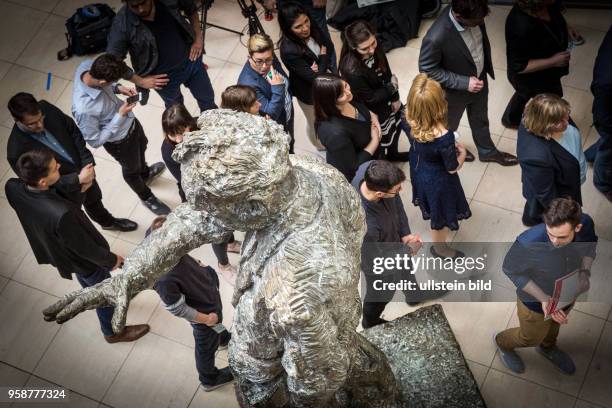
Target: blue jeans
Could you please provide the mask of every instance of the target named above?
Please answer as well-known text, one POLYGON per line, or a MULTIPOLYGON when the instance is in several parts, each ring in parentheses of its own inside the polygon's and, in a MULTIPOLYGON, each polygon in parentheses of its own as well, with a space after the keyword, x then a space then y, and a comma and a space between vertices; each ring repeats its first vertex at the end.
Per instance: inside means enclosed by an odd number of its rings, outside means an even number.
POLYGON ((608 134, 601 129, 597 129, 600 136, 600 139, 593 145, 585 151, 585 156, 588 162, 593 162, 593 168, 594 172, 593 181, 596 188, 600 191, 604 193, 612 192, 612 134, 608 134))
POLYGON ((215 379, 218 374, 218 370, 215 366, 215 354, 218 348, 220 338, 218 333, 210 327, 204 324, 195 323, 191 323, 195 342, 195 351, 196 367, 199 375, 199 379, 202 384, 210 384, 214 383, 215 379))
MULTIPOLYGON (((106 279, 111 277, 110 272, 107 268, 100 267, 88 276, 83 276, 79 274, 76 274, 76 278, 83 288, 92 286, 106 279)), ((111 336, 114 334, 111 322, 114 311, 114 307, 106 307, 102 308, 97 308, 96 310, 102 331, 105 336, 111 336)))
POLYGON ((198 58, 194 61, 187 60, 182 66, 168 73, 169 83, 157 91, 165 104, 166 108, 177 103, 183 103, 184 99, 180 89, 181 84, 184 84, 190 91, 196 100, 201 111, 218 108, 214 101, 214 91, 210 80, 202 60, 198 58))

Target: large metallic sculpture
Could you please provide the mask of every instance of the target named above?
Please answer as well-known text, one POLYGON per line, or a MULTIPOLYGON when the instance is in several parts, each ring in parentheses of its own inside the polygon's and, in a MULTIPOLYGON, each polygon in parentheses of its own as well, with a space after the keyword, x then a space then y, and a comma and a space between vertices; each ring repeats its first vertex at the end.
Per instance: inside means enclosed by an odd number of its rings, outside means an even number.
POLYGON ((338 172, 318 159, 288 155, 289 139, 280 126, 261 117, 225 110, 212 110, 204 113, 199 120, 200 131, 189 134, 173 155, 182 165, 182 182, 188 201, 175 209, 161 228, 153 233, 126 258, 122 273, 97 285, 67 295, 43 312, 47 320, 67 321, 83 310, 114 304, 113 328, 117 332, 123 328, 130 299, 144 289, 151 288, 157 279, 176 264, 182 255, 206 243, 223 241, 232 230, 246 231, 233 300, 236 309, 229 361, 238 381, 238 396, 244 406, 272 407, 395 407, 398 394, 394 378, 385 356, 356 331, 361 311, 358 290, 361 242, 365 231, 364 216, 357 194, 338 172))

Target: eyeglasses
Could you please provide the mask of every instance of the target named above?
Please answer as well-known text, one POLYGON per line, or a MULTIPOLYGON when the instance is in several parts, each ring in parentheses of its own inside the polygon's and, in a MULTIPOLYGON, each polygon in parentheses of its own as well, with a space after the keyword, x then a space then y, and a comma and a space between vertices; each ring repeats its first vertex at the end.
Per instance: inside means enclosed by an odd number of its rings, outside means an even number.
POLYGON ((251 57, 250 57, 254 64, 259 67, 266 65, 272 65, 273 62, 273 58, 271 58, 264 60, 258 59, 254 59, 251 57))

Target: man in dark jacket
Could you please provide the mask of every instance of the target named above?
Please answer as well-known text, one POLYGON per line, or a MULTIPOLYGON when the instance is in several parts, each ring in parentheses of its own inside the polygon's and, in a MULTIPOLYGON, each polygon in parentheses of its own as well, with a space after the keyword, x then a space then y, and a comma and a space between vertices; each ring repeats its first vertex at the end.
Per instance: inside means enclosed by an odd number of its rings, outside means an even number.
MULTIPOLYGON (((504 166, 518 165, 516 156, 498 150, 491 139, 488 116, 488 74, 494 79, 490 45, 485 26, 484 20, 489 11, 488 0, 452 0, 451 6, 443 10, 425 36, 421 47, 419 61, 419 70, 438 82, 445 90, 448 103, 448 128, 457 131, 462 116, 466 109, 473 138, 478 150, 479 160, 483 162, 494 162, 504 166)), ((469 151, 466 159, 469 163, 475 159, 469 151)))
MULTIPOLYGON (((222 304, 219 289, 219 281, 216 271, 209 266, 205 266, 189 255, 184 255, 176 266, 155 283, 154 288, 159 295, 166 310, 178 317, 186 319, 192 325, 195 344, 195 350, 196 366, 202 386, 205 391, 211 391, 233 381, 233 376, 229 368, 217 369, 215 365, 215 352, 220 348, 227 348, 231 335, 222 324, 222 304)), ((155 219, 146 234, 160 227, 165 221, 165 216, 160 216, 155 219)))
MULTIPOLYGON (((381 287, 382 283, 399 283, 404 279, 417 283, 411 270, 400 270, 386 271, 380 274, 373 269, 375 258, 386 257, 392 258, 401 253, 415 254, 420 249, 422 242, 418 234, 412 235, 402 201, 399 195, 401 184, 406 180, 403 172, 388 161, 378 160, 363 163, 357 171, 352 183, 359 193, 366 216, 367 231, 361 248, 362 258, 362 269, 367 285, 363 308, 363 316, 362 325, 364 329, 387 322, 380 317, 386 306, 393 298, 395 290, 386 290, 381 287)), ((411 305, 415 305, 421 300, 419 291, 415 289, 404 290, 406 301, 411 305)), ((411 262, 408 269, 412 269, 411 262)))
POLYGON ((124 58, 129 53, 133 68, 125 73, 124 78, 135 83, 145 95, 141 102, 146 103, 149 89, 155 89, 168 107, 176 103, 184 103, 180 88, 182 83, 189 89, 197 101, 201 111, 216 108, 214 100, 214 91, 201 59, 204 48, 203 39, 197 8, 193 0, 125 0, 125 4, 118 12, 114 19, 109 34, 106 52, 124 58))
POLYGON ((574 373, 576 368, 570 356, 555 346, 561 324, 566 324, 573 303, 552 311, 550 307, 556 280, 572 273, 578 273, 577 296, 590 288, 590 269, 595 257, 597 238, 591 217, 582 213, 580 205, 571 199, 559 198, 553 200, 543 217, 544 223, 537 225, 522 233, 517 239, 504 259, 503 270, 517 288, 517 311, 520 327, 508 329, 497 334, 494 339, 502 362, 513 372, 522 373, 525 368, 522 360, 514 349, 528 347, 536 347, 536 351, 552 362, 564 373, 570 375, 574 373))
MULTIPOLYGON (((20 179, 11 178, 5 185, 5 192, 9 203, 16 212, 36 258, 38 264, 51 264, 57 268, 62 278, 71 279, 74 273, 83 288, 92 286, 111 276, 110 271, 121 267, 124 258, 111 252, 108 243, 80 209, 78 205, 60 196, 53 187, 61 178, 59 170, 61 166, 55 159, 53 154, 49 149, 29 151, 20 156, 16 164, 16 171, 20 179)), ((96 309, 105 340, 110 343, 129 341, 134 341, 148 332, 150 326, 144 325, 127 326, 120 334, 113 334, 111 323, 114 307, 96 309)))
POLYGON ((43 100, 39 102, 30 94, 21 92, 13 96, 8 103, 8 108, 15 122, 8 141, 7 150, 7 159, 12 168, 16 173, 16 164, 19 157, 30 150, 51 149, 57 162, 61 164, 61 177, 56 186, 56 190, 65 198, 82 204, 90 218, 107 230, 131 231, 137 229, 137 224, 127 219, 114 218, 103 205, 101 191, 95 179, 95 162, 92 154, 86 147, 83 137, 75 122, 58 108, 43 100))

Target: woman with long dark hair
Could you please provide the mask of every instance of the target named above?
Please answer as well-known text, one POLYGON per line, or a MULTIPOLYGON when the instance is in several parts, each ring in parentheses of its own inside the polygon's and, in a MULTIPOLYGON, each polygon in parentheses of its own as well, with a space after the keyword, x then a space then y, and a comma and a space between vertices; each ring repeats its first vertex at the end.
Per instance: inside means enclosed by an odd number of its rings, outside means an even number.
MULTIPOLYGON (((198 130, 198 126, 196 121, 183 104, 174 104, 167 108, 162 115, 162 127, 165 137, 161 147, 162 157, 168 169, 177 181, 180 196, 182 202, 186 202, 187 200, 181 184, 181 170, 180 165, 172 158, 172 154, 178 144, 182 142, 185 133, 198 130)), ((218 261, 218 267, 225 279, 233 286, 236 274, 236 267, 229 262, 227 252, 240 253, 241 246, 241 242, 234 239, 233 233, 231 237, 226 243, 218 244, 211 244, 214 253, 218 261)))
POLYGON ((338 170, 351 182, 360 164, 376 158, 380 140, 381 130, 376 115, 369 111, 364 104, 353 101, 350 85, 336 75, 324 74, 317 77, 314 81, 313 90, 315 117, 315 125, 320 139, 326 149, 326 161, 338 170))
POLYGON ((296 97, 301 108, 306 118, 306 134, 311 143, 319 150, 324 150, 317 137, 314 127, 314 113, 312 95, 313 81, 317 75, 330 72, 336 72, 334 47, 332 42, 322 33, 317 25, 313 23, 308 11, 299 3, 290 2, 285 4, 278 10, 278 19, 281 32, 281 37, 279 41, 280 55, 283 62, 289 73, 289 83, 291 94, 296 97))
POLYGON ((377 115, 382 129, 381 152, 384 158, 393 161, 408 161, 409 153, 398 153, 398 147, 399 137, 405 126, 403 125, 401 104, 398 89, 398 81, 396 76, 392 73, 382 47, 378 47, 374 29, 366 21, 360 20, 347 25, 343 33, 343 45, 340 60, 340 74, 350 85, 356 100, 365 104, 369 109, 377 115))

